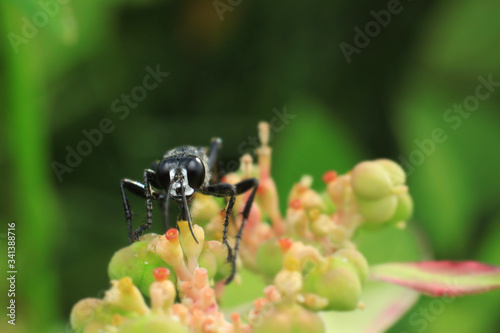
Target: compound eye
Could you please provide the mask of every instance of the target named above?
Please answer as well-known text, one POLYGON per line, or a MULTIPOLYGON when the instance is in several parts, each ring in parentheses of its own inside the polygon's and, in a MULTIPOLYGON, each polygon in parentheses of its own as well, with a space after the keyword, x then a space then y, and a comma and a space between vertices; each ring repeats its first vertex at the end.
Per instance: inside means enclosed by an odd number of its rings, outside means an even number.
POLYGON ((201 187, 204 181, 205 177, 205 168, 201 160, 197 157, 193 157, 189 159, 186 168, 188 179, 189 186, 197 189, 201 187))
POLYGON ((170 184, 170 175, 171 163, 167 160, 162 160, 158 165, 157 167, 156 174, 159 182, 162 187, 166 190, 169 188, 170 184))

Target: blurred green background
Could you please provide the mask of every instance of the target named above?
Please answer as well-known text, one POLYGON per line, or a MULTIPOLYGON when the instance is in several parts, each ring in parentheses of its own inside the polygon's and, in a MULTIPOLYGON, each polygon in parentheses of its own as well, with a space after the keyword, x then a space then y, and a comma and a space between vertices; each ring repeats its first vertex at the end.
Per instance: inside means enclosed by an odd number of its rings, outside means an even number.
MULTIPOLYGON (((388 157, 405 164, 417 211, 409 225, 423 235, 422 241, 435 259, 479 260, 500 266, 500 210, 499 206, 500 164, 500 87, 478 88, 484 98, 474 105, 476 91, 481 77, 500 83, 500 2, 492 0, 427 1, 327 1, 314 2, 222 0, 218 1, 64 0, 3 0, 0 6, 0 125, 0 169, 3 186, 0 207, 2 251, 6 251, 7 222, 16 221, 17 246, 16 327, 7 326, 5 316, 0 325, 1 332, 64 332, 72 305, 83 297, 100 297, 109 284, 106 266, 114 251, 128 244, 118 181, 124 177, 140 179, 143 169, 169 149, 182 144, 207 145, 213 135, 224 138, 223 161, 233 161, 253 146, 258 120, 275 121, 273 171, 282 199, 304 172, 315 176, 317 188, 321 188, 320 175, 331 168, 344 173, 361 160, 388 157), (142 89, 148 68, 170 73, 153 90, 142 89), (108 119, 108 130, 97 143, 85 146, 85 132, 99 128, 103 119, 108 119), (90 150, 74 168, 66 164, 68 149, 90 150), (447 140, 431 143, 435 129, 442 129, 447 140), (453 112, 453 106, 468 103, 474 111, 453 112), (137 96, 127 107, 122 94, 137 96), (360 37, 357 27, 364 32, 367 24, 371 36, 360 37), (378 15, 385 26, 370 23, 378 15), (390 19, 379 11, 393 9, 390 19), (290 115, 284 122, 275 114, 290 115), (341 45, 350 49, 347 59, 341 45), (59 178, 53 167, 58 164, 59 178)), ((431 299, 423 296, 415 308, 399 321, 390 332, 499 332, 500 291, 458 299, 423 325, 412 323, 411 314, 429 306, 431 299)), ((390 241, 378 244, 368 258, 378 258, 380 253, 392 253, 390 260, 403 260, 404 242, 390 241)), ((6 279, 1 279, 1 307, 6 306, 6 279)), ((142 216, 143 200, 131 200, 138 216, 142 216)), ((6 255, 1 254, 1 264, 6 268, 6 255)), ((155 223, 155 231, 161 232, 161 223, 155 223)))

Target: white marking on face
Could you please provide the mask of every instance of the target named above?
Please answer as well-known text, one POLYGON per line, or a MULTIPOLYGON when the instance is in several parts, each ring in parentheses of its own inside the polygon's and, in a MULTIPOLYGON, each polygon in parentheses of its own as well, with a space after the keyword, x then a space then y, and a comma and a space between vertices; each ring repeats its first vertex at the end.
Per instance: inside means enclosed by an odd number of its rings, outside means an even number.
POLYGON ((175 180, 176 178, 177 170, 175 169, 170 170, 170 180, 173 182, 171 186, 170 196, 175 197, 179 197, 180 195, 181 194, 177 194, 177 189, 179 189, 182 187, 186 188, 185 189, 185 195, 188 196, 194 194, 194 189, 189 186, 188 182, 187 171, 183 168, 181 169, 182 177, 181 181, 177 180, 175 180))

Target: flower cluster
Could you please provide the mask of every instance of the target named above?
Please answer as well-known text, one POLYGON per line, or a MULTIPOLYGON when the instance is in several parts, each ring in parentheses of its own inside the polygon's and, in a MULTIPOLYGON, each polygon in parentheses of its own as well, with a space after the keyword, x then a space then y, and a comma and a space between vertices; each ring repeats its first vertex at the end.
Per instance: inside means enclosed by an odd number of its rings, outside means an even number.
MULTIPOLYGON (((71 315, 72 326, 76 332, 272 332, 278 329, 284 332, 300 331, 325 332, 317 311, 348 311, 365 306, 360 300, 361 292, 369 270, 364 256, 357 250, 352 238, 358 228, 373 228, 391 224, 402 227, 412 212, 412 201, 405 183, 405 174, 397 164, 389 160, 363 161, 346 174, 340 176, 334 170, 324 173, 325 190, 319 193, 312 188, 313 177, 304 176, 292 189, 288 197, 288 208, 284 217, 280 213, 278 192, 271 176, 271 149, 268 145, 269 125, 261 122, 259 129, 261 145, 256 151, 257 163, 248 154, 242 157, 240 170, 225 176, 223 181, 234 184, 247 178, 254 177, 259 179, 259 187, 242 235, 238 264, 261 275, 269 285, 264 290, 264 297, 255 300, 253 307, 243 319, 235 312, 228 321, 219 309, 218 303, 222 297, 223 282, 232 269, 227 262, 227 248, 221 243, 225 201, 198 194, 192 203, 191 210, 197 242, 193 239, 186 221, 178 221, 178 229, 170 229, 164 235, 146 234, 137 242, 117 252, 110 262, 109 269, 112 286, 103 299, 85 299, 76 304, 71 315), (143 295, 150 297, 150 306, 146 305, 143 295)), ((250 194, 243 194, 237 198, 231 218, 230 235, 234 236, 242 223, 241 212, 250 194)), ((246 283, 237 277, 235 283, 246 283)))

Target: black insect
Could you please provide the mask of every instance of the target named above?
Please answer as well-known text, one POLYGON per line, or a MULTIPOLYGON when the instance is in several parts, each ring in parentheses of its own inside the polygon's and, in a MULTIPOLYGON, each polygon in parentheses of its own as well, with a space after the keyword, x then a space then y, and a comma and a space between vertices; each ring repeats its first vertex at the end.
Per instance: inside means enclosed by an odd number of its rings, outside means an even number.
POLYGON ((228 247, 228 260, 232 265, 232 272, 225 282, 230 283, 236 274, 236 259, 243 229, 250 212, 251 207, 258 185, 258 180, 254 178, 246 179, 234 185, 220 182, 220 175, 217 171, 218 154, 223 141, 219 138, 214 138, 207 155, 203 147, 183 146, 168 151, 161 160, 156 161, 151 168, 144 170, 143 183, 127 179, 121 180, 121 190, 130 241, 135 242, 143 232, 152 226, 152 201, 157 200, 161 203, 166 227, 168 228, 168 204, 171 199, 180 206, 180 214, 178 219, 187 221, 193 238, 198 242, 193 232, 191 218, 189 211, 189 203, 197 192, 218 197, 229 197, 225 213, 223 236, 223 243, 228 247), (230 215, 237 195, 244 193, 252 189, 242 213, 242 222, 236 236, 236 242, 233 250, 228 242, 227 235, 230 215), (146 199, 147 212, 146 221, 133 232, 132 225, 132 213, 125 189, 146 199))

